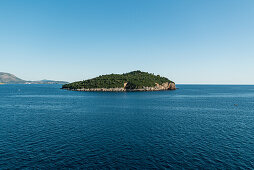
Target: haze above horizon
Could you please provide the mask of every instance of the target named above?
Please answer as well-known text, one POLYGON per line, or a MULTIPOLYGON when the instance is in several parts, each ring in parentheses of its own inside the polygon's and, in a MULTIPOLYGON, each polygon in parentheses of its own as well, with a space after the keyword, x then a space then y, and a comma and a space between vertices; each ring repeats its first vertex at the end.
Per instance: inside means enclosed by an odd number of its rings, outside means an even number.
POLYGON ((140 70, 165 76, 178 84, 254 84, 254 69, 253 65, 254 61, 254 9, 254 0, 217 0, 209 1, 197 0, 193 1, 185 0, 157 0, 127 0, 123 1, 115 0, 96 0, 92 1, 84 0, 45 0, 41 1, 25 0, 21 1, 17 0, 7 1, 0 1, 0 60, 0 72, 7 72, 26 80, 37 80, 44 79, 61 80, 71 82, 91 78, 102 74, 123 73, 135 70, 140 70))

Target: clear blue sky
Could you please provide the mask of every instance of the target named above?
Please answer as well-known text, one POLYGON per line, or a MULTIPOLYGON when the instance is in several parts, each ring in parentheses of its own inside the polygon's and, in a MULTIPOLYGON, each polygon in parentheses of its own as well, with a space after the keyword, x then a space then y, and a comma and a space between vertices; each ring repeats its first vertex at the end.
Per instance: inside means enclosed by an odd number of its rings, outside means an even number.
POLYGON ((139 69, 168 77, 177 83, 240 84, 254 84, 254 0, 249 0, 0 0, 0 71, 12 73, 23 79, 30 80, 48 79, 74 81, 81 80, 107 73, 121 73, 139 69))

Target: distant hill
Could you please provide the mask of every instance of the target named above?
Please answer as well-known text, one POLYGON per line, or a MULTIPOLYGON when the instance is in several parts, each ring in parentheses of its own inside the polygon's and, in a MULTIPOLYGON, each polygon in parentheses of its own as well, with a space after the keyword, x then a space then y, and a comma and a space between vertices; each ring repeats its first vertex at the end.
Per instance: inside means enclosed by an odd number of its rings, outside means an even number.
POLYGON ((62 86, 63 89, 81 91, 149 91, 170 90, 175 90, 175 83, 167 78, 152 74, 152 73, 143 72, 138 70, 123 74, 114 74, 104 75, 91 79, 83 81, 73 82, 75 83, 66 84, 62 86))
POLYGON ((69 82, 63 81, 57 81, 49 80, 33 81, 27 81, 19 78, 12 74, 3 72, 0 72, 0 84, 65 84, 69 82))
POLYGON ((9 84, 24 84, 26 81, 19 78, 12 74, 8 73, 0 72, 0 83, 9 84))

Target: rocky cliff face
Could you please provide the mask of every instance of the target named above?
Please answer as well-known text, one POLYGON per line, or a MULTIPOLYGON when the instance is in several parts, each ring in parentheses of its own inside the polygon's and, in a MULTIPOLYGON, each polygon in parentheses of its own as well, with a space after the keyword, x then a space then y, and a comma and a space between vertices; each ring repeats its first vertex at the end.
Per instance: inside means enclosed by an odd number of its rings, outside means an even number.
POLYGON ((124 87, 120 88, 98 88, 84 89, 86 88, 80 89, 67 89, 65 90, 80 91, 102 91, 117 92, 134 91, 154 91, 171 90, 176 90, 176 88, 175 83, 171 83, 167 82, 160 85, 157 83, 156 84, 154 87, 145 87, 137 89, 130 89, 126 88, 127 83, 124 83, 124 87))

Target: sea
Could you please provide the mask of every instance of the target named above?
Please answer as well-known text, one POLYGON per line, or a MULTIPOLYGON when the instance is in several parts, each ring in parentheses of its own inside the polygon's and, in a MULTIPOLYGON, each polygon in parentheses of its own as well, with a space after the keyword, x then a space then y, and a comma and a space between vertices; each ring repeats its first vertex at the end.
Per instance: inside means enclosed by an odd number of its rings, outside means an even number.
POLYGON ((61 90, 61 85, 0 85, 0 169, 254 169, 254 86, 250 85, 177 85, 178 90, 172 91, 140 92, 82 92, 61 90))

